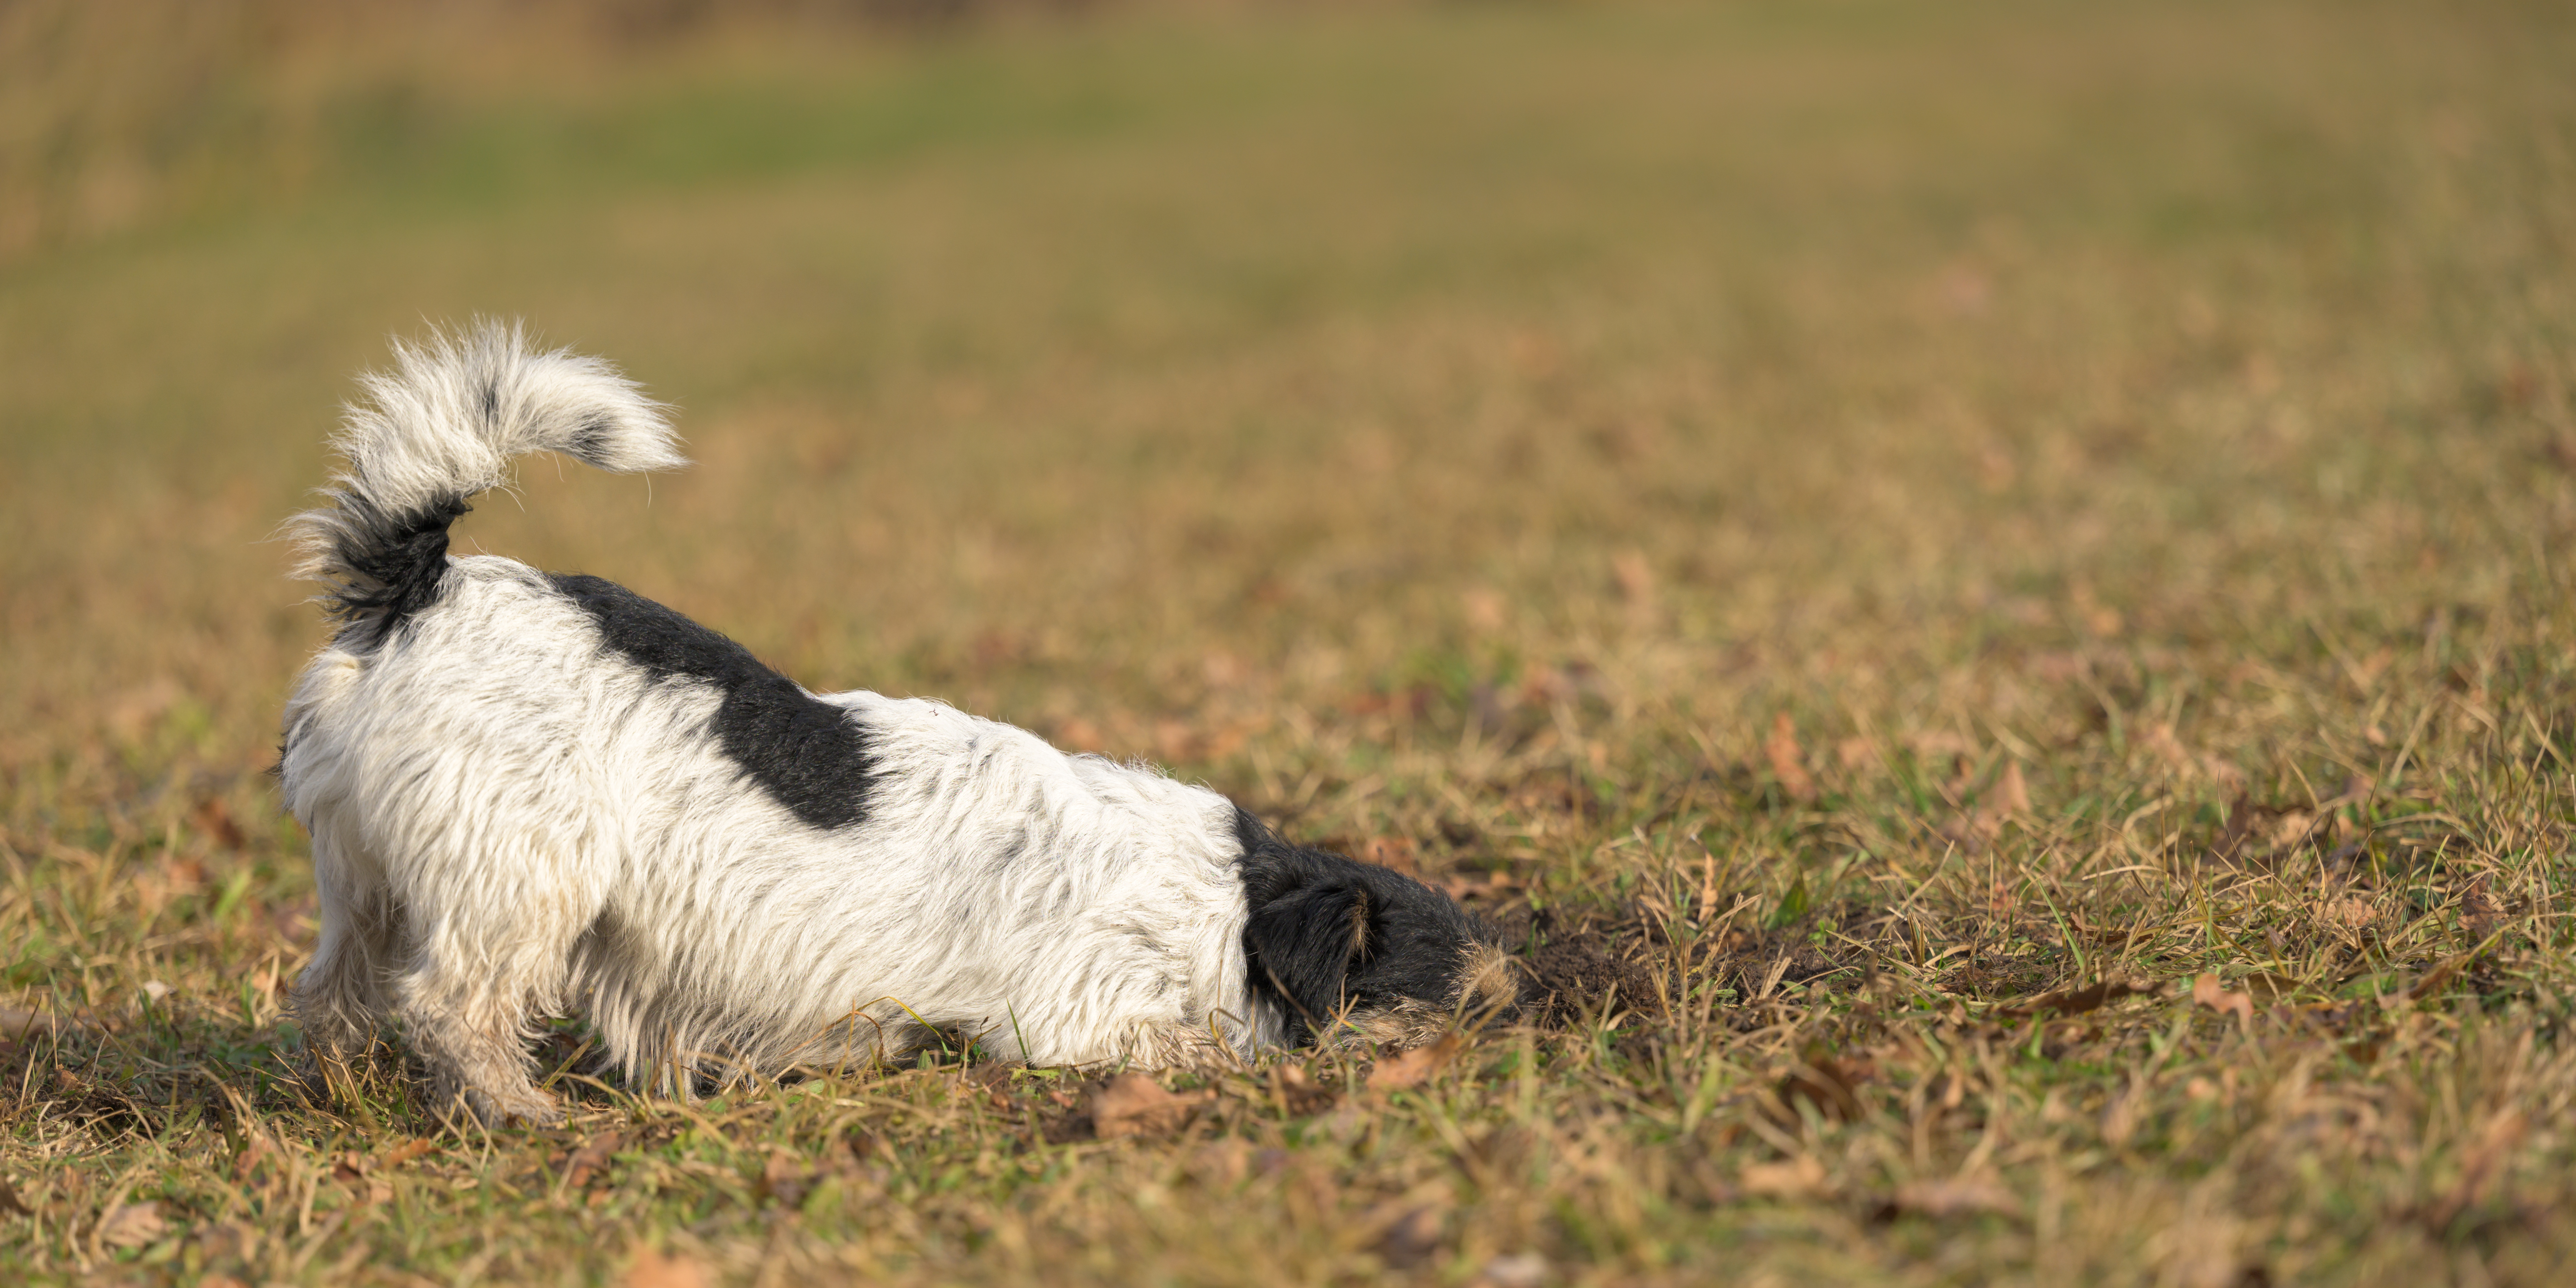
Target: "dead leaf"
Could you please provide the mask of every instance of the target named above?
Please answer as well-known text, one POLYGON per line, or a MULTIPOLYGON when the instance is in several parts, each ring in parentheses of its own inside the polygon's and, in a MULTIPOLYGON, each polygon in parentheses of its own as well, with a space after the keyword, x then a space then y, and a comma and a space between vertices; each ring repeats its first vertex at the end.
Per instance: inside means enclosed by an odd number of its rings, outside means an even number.
POLYGON ((1997 1180, 1987 1176, 1962 1176, 1909 1182, 1897 1188, 1893 1204, 1900 1210, 1938 1218, 1976 1214, 2017 1215, 2021 1209, 2017 1197, 1997 1180))
POLYGON ((245 847, 247 837, 243 830, 232 817, 227 804, 221 798, 208 797, 196 807, 193 817, 199 831, 205 834, 219 847, 229 850, 239 850, 245 847))
POLYGON ((6 1178, 0 1178, 0 1213, 24 1216, 34 1214, 34 1210, 26 1204, 6 1178))
POLYGON ((0 1007, 0 1039, 16 1039, 39 1033, 56 1033, 67 1027, 50 1012, 11 1007, 0 1007))
POLYGON ((2227 992, 2216 974, 2202 974, 2196 978, 2193 986, 2192 999, 2196 1004, 2206 1006, 2223 1014, 2235 1014, 2243 1022, 2250 1023, 2253 1013, 2252 999, 2246 995, 2227 992))
POLYGON ((1446 1213, 1440 1206, 1424 1205, 1403 1210, 1387 1221, 1376 1243, 1376 1249, 1383 1262, 1391 1268, 1408 1268, 1429 1260, 1438 1250, 1446 1213))
POLYGON ((116 1248, 133 1248, 146 1245, 162 1237, 167 1232, 167 1224, 160 1212, 158 1202, 147 1201, 139 1203, 119 1205, 106 1211, 99 1220, 97 1235, 101 1242, 116 1248))
POLYGON ((1988 808, 2003 816, 2018 816, 2027 813, 2031 807, 2026 781, 2018 761, 2008 761, 2005 769, 1991 790, 1988 808))
POLYGON ((800 1157, 782 1152, 772 1154, 765 1164, 759 1186, 760 1193, 770 1201, 788 1207, 799 1206, 821 1174, 800 1157))
POLYGON ((360 1202, 368 1204, 378 1204, 390 1201, 392 1194, 391 1186, 385 1181, 369 1176, 374 1164, 366 1156, 352 1152, 343 1154, 334 1164, 332 1174, 335 1179, 356 1192, 360 1202))
POLYGON ((563 1177, 565 1186, 572 1189, 583 1189, 592 1177, 605 1169, 622 1142, 621 1134, 614 1132, 602 1132, 593 1135, 578 1149, 572 1153, 566 1163, 563 1177))
POLYGON ((1803 1156, 1772 1163, 1747 1165, 1739 1174, 1739 1187, 1746 1194, 1780 1198, 1806 1197, 1820 1192, 1824 1186, 1825 1168, 1814 1158, 1803 1156))
POLYGON ((2018 1018, 2046 1014, 2068 1016, 2086 1013, 2113 1001, 2133 995, 2151 994, 2158 991, 2153 983, 2122 980, 2105 980, 2090 986, 2048 994, 2028 1001, 1997 1008, 1990 1015, 2002 1018, 2018 1018))
POLYGON ((1794 1116, 1799 1100, 1813 1105, 1822 1117, 1846 1122, 1858 1118, 1863 1111, 1854 1086, 1871 1072, 1864 1063, 1839 1061, 1820 1046, 1812 1046, 1774 1089, 1781 1106, 1794 1116))
POLYGON ((2473 951, 2453 955, 2431 968, 2405 993, 2409 1001, 2421 1001, 2447 984, 2477 953, 2473 951))
POLYGON ((2103 1140, 2115 1149, 2124 1147, 2134 1135, 2147 1105, 2148 1090, 2143 1078, 2133 1073, 2131 1084, 2113 1097, 2103 1112, 2100 1129, 2103 1140))
POLYGON ((713 1278, 703 1263, 683 1255, 662 1253, 648 1248, 638 1248, 622 1281, 622 1288, 707 1288, 713 1278))
POLYGON ((1115 1077, 1093 1097, 1092 1118, 1095 1134, 1102 1140, 1169 1134, 1185 1126, 1201 1104, 1212 1098, 1212 1093, 1201 1091, 1183 1095, 1170 1092, 1146 1074, 1128 1073, 1115 1077))
POLYGON ((1414 840, 1408 837, 1373 837, 1362 842, 1353 849, 1352 857, 1410 876, 1419 876, 1418 848, 1414 840))
POLYGON ((1249 1173, 1253 1156, 1252 1146, 1241 1138, 1225 1137, 1205 1143, 1192 1154, 1186 1166, 1188 1172, 1200 1185, 1221 1191, 1243 1181, 1249 1173))
POLYGON ((1056 742, 1077 752, 1098 752, 1104 750, 1106 744, 1098 725, 1080 717, 1073 717, 1060 722, 1056 728, 1056 742))
POLYGON ((2480 873, 2475 877, 2461 895, 2461 914, 2463 927, 2472 938, 2484 940, 2503 920, 2503 910, 2490 895, 2486 873, 2480 873))
POLYGON ((2461 1176, 2449 1193, 2427 1210, 2426 1216, 2437 1231, 2447 1229, 2459 1215, 2482 1200, 2508 1154, 2523 1140, 2529 1124, 2522 1112, 2508 1108, 2491 1117, 2463 1159, 2461 1176))
POLYGON ((1450 1032, 1431 1044, 1380 1060, 1367 1079, 1368 1089, 1382 1094, 1417 1087, 1447 1065, 1463 1045, 1460 1035, 1450 1032))
POLYGON ((1331 1107, 1339 1099, 1338 1088, 1330 1081, 1313 1077, 1304 1066, 1288 1064, 1275 1067, 1273 1093, 1285 1110, 1292 1115, 1309 1116, 1331 1107))
POLYGON ((131 743, 141 739, 163 715, 187 697, 186 690, 174 679, 165 675, 155 677, 113 699, 106 707, 104 723, 116 741, 131 743))
POLYGON ((1613 576, 1622 598, 1639 610, 1650 609, 1654 604, 1655 580, 1651 567, 1642 551, 1631 549, 1618 552, 1612 559, 1613 576))
POLYGON ((1784 793, 1799 802, 1812 802, 1818 794, 1815 782, 1805 767, 1802 749, 1797 739, 1794 722, 1785 711, 1776 715, 1771 732, 1763 747, 1776 779, 1784 793))
POLYGON ((439 1146, 436 1140, 424 1137, 411 1139, 390 1147, 379 1158, 377 1166, 382 1169, 392 1169, 437 1150, 439 1146))

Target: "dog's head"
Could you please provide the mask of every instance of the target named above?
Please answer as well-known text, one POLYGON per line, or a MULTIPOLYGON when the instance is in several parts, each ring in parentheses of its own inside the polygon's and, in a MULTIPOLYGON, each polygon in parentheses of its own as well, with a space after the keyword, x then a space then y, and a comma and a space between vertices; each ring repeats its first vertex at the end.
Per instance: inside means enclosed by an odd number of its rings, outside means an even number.
POLYGON ((1508 954, 1486 938, 1448 896, 1389 869, 1284 842, 1248 814, 1238 811, 1237 828, 1249 915, 1243 937, 1253 990, 1284 1013, 1290 1031, 1311 1042, 1316 1034, 1336 1027, 1374 1041, 1412 1043, 1425 1040, 1456 1019, 1477 1022, 1508 1016, 1521 1001, 1520 970, 1508 954))

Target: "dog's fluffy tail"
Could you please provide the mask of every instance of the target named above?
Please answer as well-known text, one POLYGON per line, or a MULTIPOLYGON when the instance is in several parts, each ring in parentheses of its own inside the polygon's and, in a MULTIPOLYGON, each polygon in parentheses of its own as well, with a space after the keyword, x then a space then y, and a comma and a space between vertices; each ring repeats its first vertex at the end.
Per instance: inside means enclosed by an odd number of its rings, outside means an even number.
POLYGON ((518 324, 482 321, 463 331, 435 331, 420 345, 394 341, 395 369, 362 376, 363 399, 349 404, 334 443, 348 464, 322 492, 330 504, 296 515, 287 525, 298 555, 297 574, 325 585, 322 601, 368 647, 380 643, 408 616, 437 601, 448 573, 448 529, 475 494, 507 482, 513 459, 537 451, 556 451, 610 471, 635 472, 686 466, 660 406, 606 362, 561 350, 537 352, 518 324))

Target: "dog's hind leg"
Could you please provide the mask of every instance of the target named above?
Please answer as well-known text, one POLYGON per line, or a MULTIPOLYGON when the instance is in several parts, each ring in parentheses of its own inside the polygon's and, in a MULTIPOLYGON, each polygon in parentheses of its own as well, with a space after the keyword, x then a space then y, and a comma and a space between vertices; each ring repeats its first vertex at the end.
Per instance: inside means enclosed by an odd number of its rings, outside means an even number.
POLYGON ((411 968, 398 982, 398 1009, 411 1049, 429 1067, 434 1106, 444 1111, 460 1104, 489 1127, 515 1120, 532 1125, 556 1125, 565 1117, 558 1103, 532 1083, 529 1045, 537 1020, 562 1004, 575 945, 597 914, 596 901, 578 894, 562 865, 505 860, 482 865, 481 873, 508 872, 523 879, 472 890, 414 891, 416 931, 411 968))
POLYGON ((393 1006, 385 985, 398 964, 400 928, 379 876, 364 857, 345 853, 325 831, 316 833, 313 849, 319 894, 321 931, 315 955, 298 977, 291 1008, 309 1054, 319 1061, 344 1065, 365 1058, 375 1047, 393 1006))

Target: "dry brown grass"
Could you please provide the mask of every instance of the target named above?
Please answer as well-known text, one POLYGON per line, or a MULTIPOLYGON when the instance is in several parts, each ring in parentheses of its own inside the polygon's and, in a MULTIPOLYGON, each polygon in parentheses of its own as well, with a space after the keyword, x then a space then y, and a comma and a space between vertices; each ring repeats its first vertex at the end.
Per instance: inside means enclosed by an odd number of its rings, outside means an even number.
POLYGON ((406 120, 300 189, 27 255, 0 273, 0 841, 0 1008, 0 1259, 37 1278, 944 1282, 2548 1283, 2576 1250, 2569 938, 2576 407, 2576 28, 2545 6, 2267 5, 1503 9, 1107 17, 917 42, 672 43, 544 85, 499 72, 424 80, 406 120), (1442 880, 1509 925, 1558 1000, 1528 1026, 1402 1063, 1344 1050, 1155 1090, 959 1059, 686 1106, 563 1080, 582 1112, 563 1134, 441 1137, 389 1076, 309 1095, 277 1002, 313 933, 302 843, 263 776, 279 693, 320 629, 262 536, 319 476, 327 410, 387 332, 476 311, 522 313, 679 401, 700 468, 646 484, 542 467, 459 529, 486 549, 612 576, 725 629, 812 685, 923 693, 1208 781, 1290 827, 1442 880))

